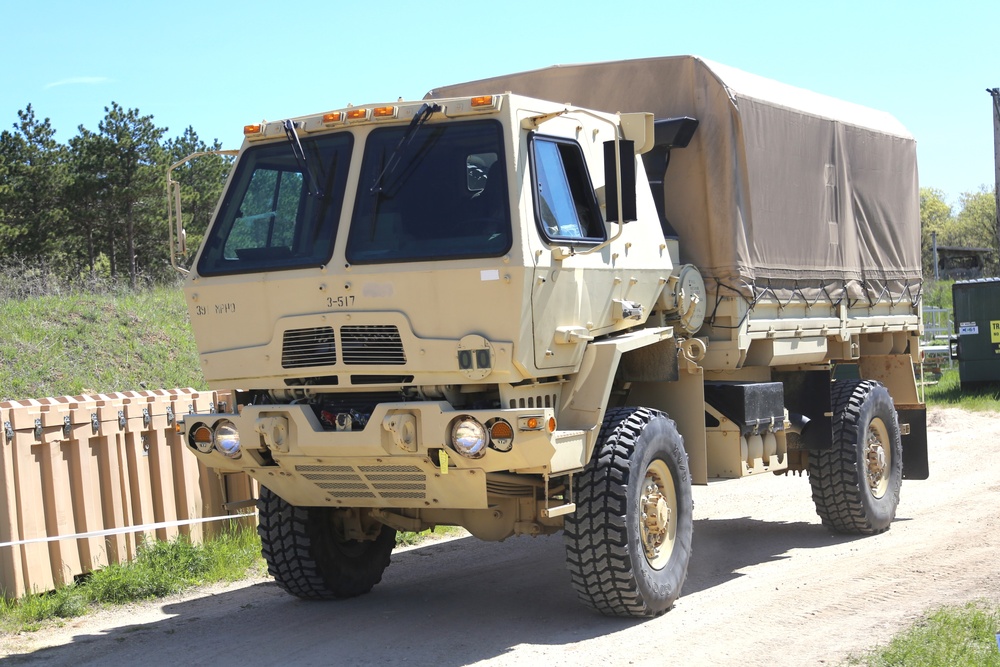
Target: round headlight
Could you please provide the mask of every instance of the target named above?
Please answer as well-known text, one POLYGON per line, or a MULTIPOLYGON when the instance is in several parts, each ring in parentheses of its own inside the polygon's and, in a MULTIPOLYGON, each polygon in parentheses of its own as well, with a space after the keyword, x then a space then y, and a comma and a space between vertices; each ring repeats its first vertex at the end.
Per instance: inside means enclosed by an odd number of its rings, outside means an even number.
POLYGON ((484 455, 487 443, 486 428, 479 422, 470 416, 463 416, 455 421, 451 430, 451 439, 453 447, 459 454, 468 458, 478 458, 484 455))
POLYGON ((188 434, 189 444, 202 453, 210 453, 213 449, 214 445, 212 432, 210 428, 204 424, 199 423, 192 426, 188 434))
POLYGON ((223 420, 216 425, 214 435, 215 449, 226 457, 233 459, 237 459, 241 457, 240 446, 240 440, 238 431, 235 425, 231 422, 223 420))

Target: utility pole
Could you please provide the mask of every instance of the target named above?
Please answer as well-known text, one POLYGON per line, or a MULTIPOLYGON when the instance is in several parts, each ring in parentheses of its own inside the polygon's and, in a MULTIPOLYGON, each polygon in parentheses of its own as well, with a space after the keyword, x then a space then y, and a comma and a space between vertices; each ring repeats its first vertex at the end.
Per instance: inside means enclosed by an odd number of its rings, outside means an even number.
POLYGON ((998 244, 998 248, 1000 248, 1000 87, 986 90, 992 96, 993 110, 994 139, 995 175, 995 188, 994 192, 996 207, 996 214, 995 227, 998 244))
POLYGON ((932 237, 933 263, 934 263, 934 278, 935 282, 939 281, 939 260, 937 242, 937 233, 938 232, 934 231, 931 233, 932 237))

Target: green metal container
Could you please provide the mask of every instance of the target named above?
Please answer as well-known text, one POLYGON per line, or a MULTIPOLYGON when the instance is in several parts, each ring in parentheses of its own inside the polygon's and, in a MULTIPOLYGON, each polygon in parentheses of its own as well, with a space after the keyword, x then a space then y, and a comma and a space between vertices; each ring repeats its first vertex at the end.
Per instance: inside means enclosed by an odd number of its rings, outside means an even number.
POLYGON ((952 289, 956 342, 952 347, 954 357, 958 359, 961 386, 963 390, 990 384, 1000 384, 1000 278, 991 278, 955 282, 952 289))

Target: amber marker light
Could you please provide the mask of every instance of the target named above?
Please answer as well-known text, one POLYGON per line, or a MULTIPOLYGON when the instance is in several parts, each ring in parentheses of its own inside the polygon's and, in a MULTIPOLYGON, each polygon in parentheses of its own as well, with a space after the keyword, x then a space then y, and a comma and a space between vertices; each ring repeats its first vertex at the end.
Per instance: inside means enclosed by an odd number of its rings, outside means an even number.
POLYGON ((503 419, 496 419, 489 427, 489 433, 491 444, 494 448, 502 452, 506 452, 511 450, 514 433, 513 428, 510 423, 503 419))
POLYGON ((503 420, 496 420, 490 428, 490 435, 494 438, 513 438, 513 430, 510 424, 503 420))
POLYGON ((247 136, 261 134, 263 130, 264 125, 259 123, 257 124, 244 125, 244 135, 247 136))
POLYGON ((191 429, 189 436, 189 441, 192 446, 202 453, 210 453, 214 448, 214 440, 212 431, 206 424, 198 424, 191 429))
POLYGON ((554 417, 549 417, 546 424, 546 427, 549 433, 554 433, 556 429, 556 421, 554 417))
POLYGON ((394 118, 396 115, 396 106, 387 106, 385 107, 378 107, 373 109, 373 117, 379 119, 390 118, 394 118))
POLYGON ((476 96, 471 99, 471 107, 492 107, 494 104, 494 97, 491 95, 487 96, 476 96))
POLYGON ((322 116, 322 123, 327 124, 341 122, 344 118, 344 114, 338 111, 338 112, 327 113, 322 116))
POLYGON ((347 112, 347 120, 362 120, 367 119, 368 115, 368 110, 363 108, 361 109, 352 109, 347 112))

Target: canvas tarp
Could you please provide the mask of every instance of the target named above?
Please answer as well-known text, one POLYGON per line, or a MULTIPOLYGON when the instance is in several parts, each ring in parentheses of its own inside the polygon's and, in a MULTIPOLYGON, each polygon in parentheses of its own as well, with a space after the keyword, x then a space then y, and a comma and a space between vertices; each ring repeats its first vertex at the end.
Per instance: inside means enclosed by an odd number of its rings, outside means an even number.
POLYGON ((892 115, 779 83, 690 55, 577 65, 559 66, 433 89, 427 98, 508 92, 610 112, 652 112, 657 119, 690 115, 701 122, 689 147, 673 150, 664 185, 666 215, 679 236, 682 261, 696 265, 703 274, 747 295, 769 287, 785 291, 847 289, 855 298, 888 292, 896 296, 911 291, 921 278, 919 201, 915 140, 892 115))

